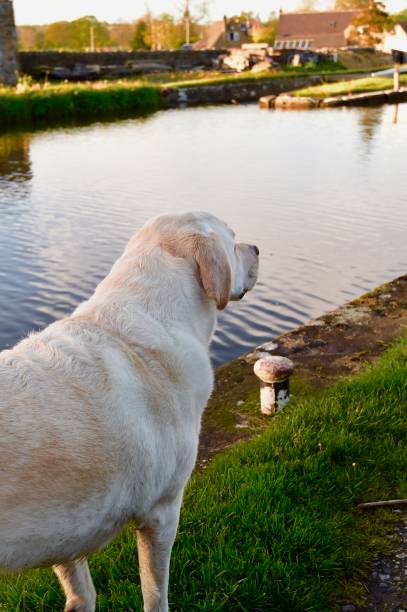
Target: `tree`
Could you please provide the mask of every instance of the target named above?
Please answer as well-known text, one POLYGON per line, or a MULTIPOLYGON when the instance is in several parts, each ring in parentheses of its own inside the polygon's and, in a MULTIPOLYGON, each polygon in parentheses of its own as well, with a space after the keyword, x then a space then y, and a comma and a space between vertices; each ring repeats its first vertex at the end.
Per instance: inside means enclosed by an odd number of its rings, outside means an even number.
POLYGON ((359 9, 368 8, 370 0, 335 0, 335 9, 340 10, 355 10, 359 9))
POLYGON ((43 41, 44 48, 51 49, 67 49, 72 48, 72 35, 70 23, 65 21, 54 22, 46 26, 43 41))
POLYGON ((275 40, 278 22, 278 18, 276 13, 272 12, 269 17, 267 21, 262 24, 261 28, 256 29, 254 36, 254 43, 267 43, 271 46, 273 45, 275 40))
POLYGON ((242 11, 238 17, 236 18, 239 22, 244 23, 253 21, 259 18, 253 13, 255 12, 252 11, 242 11))
POLYGON ((369 0, 369 4, 353 22, 354 26, 357 30, 360 44, 368 46, 373 46, 381 41, 383 34, 386 30, 390 29, 392 22, 385 10, 385 7, 381 0, 369 0))
POLYGON ((42 50, 46 48, 46 43, 44 30, 38 29, 35 35, 35 39, 34 48, 38 50, 42 50))
POLYGON ((202 20, 208 17, 209 11, 209 4, 210 0, 202 0, 199 2, 192 0, 179 0, 177 4, 180 15, 183 23, 184 31, 184 43, 188 44, 199 39, 198 25, 202 20))
POLYGON ((111 40, 110 45, 120 49, 127 49, 131 48, 131 43, 134 35, 135 23, 116 22, 118 23, 109 24, 108 26, 111 40))
POLYGON ((300 5, 298 9, 301 12, 312 12, 316 10, 317 6, 318 0, 302 0, 300 5))
POLYGON ((180 47, 184 41, 183 22, 176 22, 173 16, 168 13, 163 13, 151 21, 151 34, 152 48, 156 50, 169 49, 174 49, 180 47))
POLYGON ((393 23, 396 23, 400 21, 407 21, 407 8, 396 14, 392 14, 390 17, 393 23))
POLYGON ((93 46, 97 48, 109 46, 111 42, 109 29, 106 24, 100 22, 93 16, 85 16, 70 23, 73 48, 82 49, 89 48, 93 46))
POLYGON ((94 16, 86 16, 71 22, 54 22, 45 27, 45 33, 44 48, 84 50, 92 47, 92 43, 96 47, 104 47, 109 46, 111 42, 109 30, 106 24, 99 22, 94 16))
POLYGON ((133 36, 131 42, 131 48, 134 50, 151 49, 151 38, 149 29, 149 25, 146 19, 143 18, 137 21, 135 25, 133 36))

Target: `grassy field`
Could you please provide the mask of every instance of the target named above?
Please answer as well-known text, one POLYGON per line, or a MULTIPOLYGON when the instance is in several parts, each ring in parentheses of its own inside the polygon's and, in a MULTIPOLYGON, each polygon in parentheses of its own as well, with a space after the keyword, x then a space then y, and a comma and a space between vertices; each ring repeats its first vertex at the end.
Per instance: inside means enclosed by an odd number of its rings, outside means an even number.
MULTIPOLYGON (((358 79, 327 84, 305 88, 298 90, 290 95, 299 96, 308 96, 322 98, 347 95, 350 94, 373 92, 391 89, 393 88, 393 78, 378 77, 358 79)), ((401 85, 407 85, 407 75, 400 75, 400 81, 401 85)))
MULTIPOLYGON (((351 380, 339 382, 335 387, 313 398, 293 400, 286 410, 270 421, 269 429, 250 442, 241 443, 213 460, 203 472, 195 474, 187 488, 178 536, 172 557, 170 599, 171 609, 178 612, 202 611, 291 612, 333 612, 341 598, 358 600, 363 590, 361 586, 369 557, 390 547, 384 533, 396 515, 382 511, 367 515, 355 509, 357 502, 407 496, 405 476, 407 464, 406 436, 407 376, 407 338, 388 350, 376 364, 351 380)), ((141 611, 142 607, 133 533, 129 527, 125 533, 91 561, 91 568, 98 594, 98 610, 141 611)), ((63 598, 52 572, 36 570, 19 576, 2 577, 0 583, 0 608, 9 611, 54 611, 63 608, 63 598)))
POLYGON ((54 122, 94 120, 128 116, 155 111, 160 107, 160 98, 158 89, 154 86, 148 86, 136 82, 114 83, 94 84, 69 84, 23 87, 16 91, 10 88, 0 88, 0 127, 20 126, 35 124, 39 122, 54 122))

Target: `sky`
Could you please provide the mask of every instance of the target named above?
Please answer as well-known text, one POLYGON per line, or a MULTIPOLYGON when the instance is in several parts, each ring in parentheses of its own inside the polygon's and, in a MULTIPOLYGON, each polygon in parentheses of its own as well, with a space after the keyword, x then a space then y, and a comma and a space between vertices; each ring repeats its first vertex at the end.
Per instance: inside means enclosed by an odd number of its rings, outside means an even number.
MULTIPOLYGON (((13 0, 16 21, 17 25, 30 24, 42 24, 64 20, 72 20, 87 15, 92 15, 101 21, 115 22, 120 21, 134 21, 145 13, 147 4, 144 0, 13 0)), ((220 19, 224 15, 238 14, 243 10, 250 10, 259 14, 263 18, 267 18, 270 12, 282 9, 286 11, 295 10, 302 0, 209 0, 210 10, 210 16, 211 20, 220 19)), ((183 0, 149 0, 148 3, 152 12, 156 14, 163 12, 178 13, 183 0)), ((407 0, 387 0, 385 3, 388 11, 393 13, 407 8, 407 0)), ((332 5, 333 0, 319 0, 319 8, 322 10, 332 5)), ((203 0, 191 0, 191 4, 199 5, 203 0)))

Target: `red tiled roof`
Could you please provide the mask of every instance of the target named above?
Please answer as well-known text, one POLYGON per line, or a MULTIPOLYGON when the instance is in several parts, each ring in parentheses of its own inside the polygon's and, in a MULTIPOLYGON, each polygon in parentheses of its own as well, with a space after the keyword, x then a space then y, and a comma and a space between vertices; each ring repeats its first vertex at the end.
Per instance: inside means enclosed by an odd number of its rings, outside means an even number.
POLYGON ((349 11, 332 11, 320 12, 298 13, 282 13, 280 16, 277 29, 276 37, 280 39, 286 37, 299 36, 311 36, 323 34, 339 34, 344 32, 344 31, 360 13, 360 11, 349 11))
POLYGON ((215 47, 219 39, 223 34, 225 30, 225 25, 223 20, 214 22, 207 26, 204 32, 202 39, 194 43, 194 49, 198 50, 201 49, 209 49, 215 47))

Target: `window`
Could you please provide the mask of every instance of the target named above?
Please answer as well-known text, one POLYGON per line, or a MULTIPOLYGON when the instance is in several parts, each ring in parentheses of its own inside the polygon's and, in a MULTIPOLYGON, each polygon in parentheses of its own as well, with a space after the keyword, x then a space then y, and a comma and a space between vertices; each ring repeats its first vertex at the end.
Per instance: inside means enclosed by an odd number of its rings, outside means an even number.
POLYGON ((299 48, 301 45, 301 41, 295 41, 295 48, 299 48))
POLYGON ((301 48, 306 48, 307 46, 308 41, 304 40, 302 40, 301 43, 301 48))
POLYGON ((276 41, 274 46, 277 50, 278 49, 282 48, 282 45, 281 41, 276 41))
POLYGON ((232 41, 236 41, 236 42, 240 40, 240 36, 239 32, 236 32, 233 31, 229 32, 229 40, 232 41))

